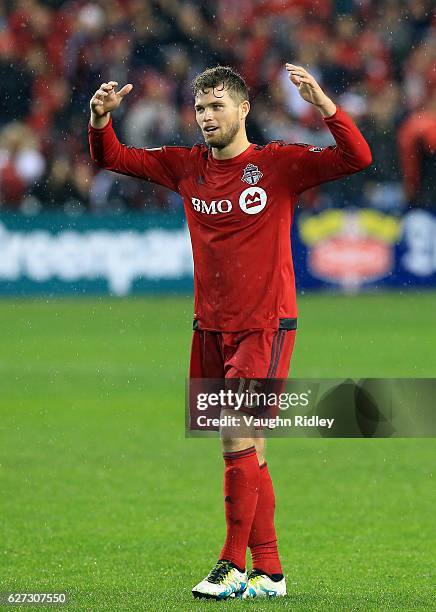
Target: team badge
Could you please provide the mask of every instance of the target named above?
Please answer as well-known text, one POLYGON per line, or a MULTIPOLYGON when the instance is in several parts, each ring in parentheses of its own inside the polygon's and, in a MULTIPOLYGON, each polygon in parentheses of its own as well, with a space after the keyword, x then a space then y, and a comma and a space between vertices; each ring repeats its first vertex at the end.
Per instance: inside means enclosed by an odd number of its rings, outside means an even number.
POLYGON ((256 185, 262 177, 264 175, 260 171, 258 167, 250 163, 245 168, 241 180, 251 185, 256 185))
POLYGON ((267 195, 264 189, 260 187, 249 187, 243 191, 240 195, 239 201, 239 205, 242 211, 250 215, 259 213, 264 209, 267 203, 267 195))

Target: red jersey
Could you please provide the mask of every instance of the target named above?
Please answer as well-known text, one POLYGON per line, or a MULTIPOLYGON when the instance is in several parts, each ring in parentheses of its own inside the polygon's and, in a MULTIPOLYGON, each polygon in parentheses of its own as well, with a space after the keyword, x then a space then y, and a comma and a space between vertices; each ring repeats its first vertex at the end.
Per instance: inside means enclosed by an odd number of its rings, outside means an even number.
POLYGON ((195 317, 199 329, 229 332, 250 329, 278 328, 279 318, 295 318, 297 314, 296 297, 290 235, 294 208, 298 195, 308 188, 357 172, 371 164, 371 152, 364 138, 349 116, 339 107, 335 115, 324 120, 335 138, 336 145, 324 148, 303 144, 292 144, 276 141, 263 146, 252 144, 242 153, 232 159, 216 160, 207 145, 199 144, 189 147, 163 147, 155 149, 138 149, 122 145, 118 140, 110 122, 102 129, 89 128, 91 157, 99 166, 124 174, 146 179, 174 190, 182 196, 192 244, 194 264, 195 317))

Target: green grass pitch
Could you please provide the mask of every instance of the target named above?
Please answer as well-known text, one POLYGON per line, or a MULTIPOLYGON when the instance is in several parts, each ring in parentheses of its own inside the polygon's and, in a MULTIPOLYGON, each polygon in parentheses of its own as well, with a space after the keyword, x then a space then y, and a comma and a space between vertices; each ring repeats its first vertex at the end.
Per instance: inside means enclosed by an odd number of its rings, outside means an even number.
MULTIPOLYGON (((194 601, 189 590, 214 564, 223 541, 222 460, 217 439, 201 440, 184 438, 184 386, 191 336, 191 298, 153 298, 146 299, 8 300, 0 301, 0 441, 1 508, 0 515, 0 591, 67 591, 70 595, 69 610, 252 610, 432 610, 436 609, 435 439, 359 440, 282 439, 270 441, 268 458, 278 501, 276 521, 282 560, 288 580, 288 598, 272 601, 194 601)), ((299 328, 292 367, 293 376, 435 376, 435 293, 361 295, 357 297, 307 295, 300 298, 299 328)))

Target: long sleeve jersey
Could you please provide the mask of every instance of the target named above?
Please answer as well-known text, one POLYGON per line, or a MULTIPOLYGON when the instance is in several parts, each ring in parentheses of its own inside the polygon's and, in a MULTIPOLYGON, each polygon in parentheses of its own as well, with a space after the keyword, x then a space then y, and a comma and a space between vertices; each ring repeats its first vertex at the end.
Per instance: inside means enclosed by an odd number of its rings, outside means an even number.
POLYGON ((194 313, 199 329, 231 332, 250 329, 278 328, 279 318, 295 318, 297 314, 296 295, 290 233, 297 198, 303 191, 321 183, 337 179, 362 170, 371 163, 371 153, 368 145, 352 119, 339 107, 334 115, 324 120, 334 137, 336 145, 323 148, 307 144, 276 141, 263 145, 250 144, 245 151, 233 158, 224 160, 215 159, 210 148, 203 144, 187 147, 133 148, 120 143, 113 129, 111 120, 102 130, 89 126, 91 158, 101 167, 126 175, 142 178, 169 188, 182 196, 191 239, 194 263, 194 313))

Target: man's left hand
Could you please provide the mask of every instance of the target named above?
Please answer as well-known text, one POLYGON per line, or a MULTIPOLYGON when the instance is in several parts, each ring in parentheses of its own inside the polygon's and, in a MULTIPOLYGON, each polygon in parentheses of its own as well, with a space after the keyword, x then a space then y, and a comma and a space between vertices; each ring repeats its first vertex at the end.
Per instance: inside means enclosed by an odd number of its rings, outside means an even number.
POLYGON ((325 117, 329 117, 336 113, 336 106, 328 96, 323 91, 313 76, 302 67, 287 63, 285 66, 288 72, 290 80, 297 88, 301 97, 306 101, 318 107, 321 113, 325 117))

